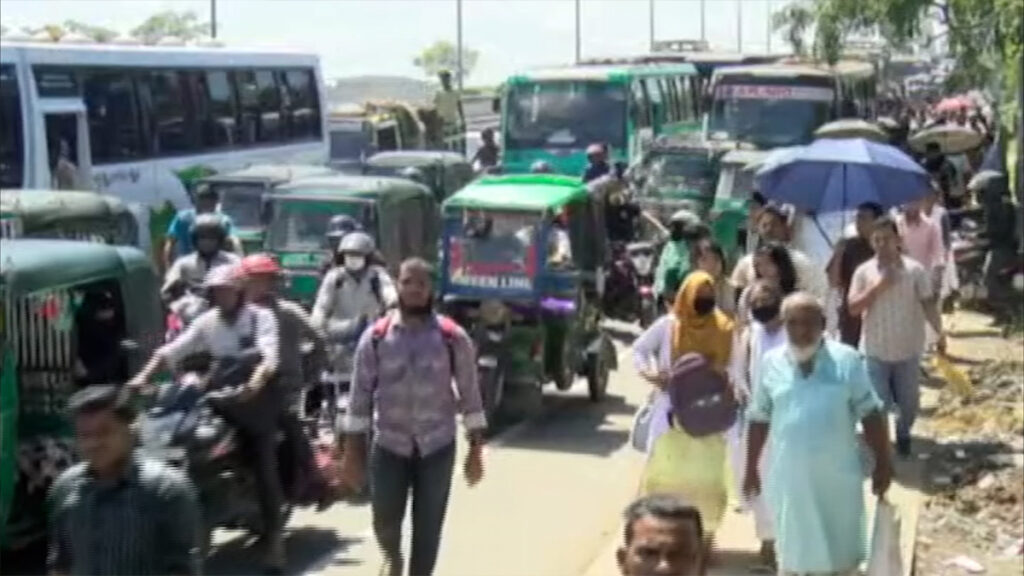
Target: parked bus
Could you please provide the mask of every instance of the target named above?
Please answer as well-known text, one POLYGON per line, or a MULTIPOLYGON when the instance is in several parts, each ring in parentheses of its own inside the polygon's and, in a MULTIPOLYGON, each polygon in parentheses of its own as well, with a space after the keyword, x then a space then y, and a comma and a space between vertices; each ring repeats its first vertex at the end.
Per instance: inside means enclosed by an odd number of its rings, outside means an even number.
POLYGON ((870 118, 874 116, 877 77, 871 64, 854 61, 844 61, 831 68, 806 64, 788 63, 720 68, 713 74, 710 108, 705 131, 706 138, 715 141, 744 141, 762 148, 769 148, 805 144, 812 140, 814 131, 823 124, 839 118, 856 117, 870 118))
POLYGON ((200 178, 221 172, 237 170, 255 162, 325 163, 327 156, 326 128, 323 110, 324 92, 318 57, 310 54, 238 50, 220 47, 100 45, 22 42, 3 42, 0 52, 0 188, 63 188, 72 183, 116 196, 130 205, 144 231, 143 248, 150 248, 151 240, 162 238, 173 212, 190 204, 191 185, 200 178))
POLYGON ((556 172, 573 175, 581 173, 586 163, 585 148, 592 143, 605 143, 611 148, 611 160, 628 162, 639 155, 641 143, 658 135, 699 130, 700 108, 695 67, 685 64, 631 65, 583 65, 534 71, 511 76, 504 85, 501 128, 504 147, 503 164, 507 172, 526 172, 534 161, 546 160, 556 172))

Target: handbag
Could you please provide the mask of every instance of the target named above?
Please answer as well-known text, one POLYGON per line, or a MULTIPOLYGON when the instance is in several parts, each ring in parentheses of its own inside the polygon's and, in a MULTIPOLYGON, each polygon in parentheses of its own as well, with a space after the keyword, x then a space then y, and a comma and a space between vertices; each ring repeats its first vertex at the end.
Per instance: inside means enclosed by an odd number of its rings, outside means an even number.
POLYGON ((739 411, 739 406, 724 377, 712 368, 707 360, 703 355, 691 352, 683 355, 672 365, 669 388, 673 414, 677 423, 689 434, 695 437, 700 437, 727 431, 736 421, 739 411))
POLYGON ((901 531, 901 520, 895 507, 881 497, 877 503, 867 570, 865 576, 901 576, 903 572, 902 550, 900 545, 901 531))

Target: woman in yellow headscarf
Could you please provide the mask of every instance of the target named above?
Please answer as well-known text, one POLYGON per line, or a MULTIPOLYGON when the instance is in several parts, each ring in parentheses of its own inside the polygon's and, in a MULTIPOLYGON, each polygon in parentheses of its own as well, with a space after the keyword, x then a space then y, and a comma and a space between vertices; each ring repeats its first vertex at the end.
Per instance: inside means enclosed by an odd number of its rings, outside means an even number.
MULTIPOLYGON (((698 437, 691 436, 670 419, 670 426, 654 442, 644 474, 642 489, 644 494, 663 493, 675 494, 697 507, 700 512, 708 539, 709 548, 715 531, 721 522, 727 503, 726 458, 726 442, 724 433, 698 437)), ((732 348, 732 321, 716 307, 714 281, 710 275, 702 271, 694 271, 689 274, 677 294, 673 311, 676 320, 671 337, 672 361, 690 352, 702 354, 712 366, 725 375, 732 348)))

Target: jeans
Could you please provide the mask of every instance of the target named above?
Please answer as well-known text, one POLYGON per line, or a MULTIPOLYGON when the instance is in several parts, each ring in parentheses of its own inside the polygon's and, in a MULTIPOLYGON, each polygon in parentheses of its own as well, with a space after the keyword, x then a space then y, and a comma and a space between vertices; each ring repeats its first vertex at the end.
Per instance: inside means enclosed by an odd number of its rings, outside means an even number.
POLYGON ((906 360, 889 362, 870 357, 867 358, 869 375, 876 392, 885 405, 887 410, 891 410, 895 407, 897 412, 896 429, 896 439, 901 440, 910 440, 910 431, 917 416, 920 398, 919 365, 919 356, 906 360))
POLYGON ((401 555, 401 531, 410 489, 412 493, 412 544, 408 574, 415 576, 431 576, 438 556, 442 530, 451 486, 456 451, 454 443, 425 457, 416 452, 411 456, 400 456, 374 443, 370 464, 370 480, 374 530, 378 543, 386 557, 396 561, 401 555))
POLYGON ((270 542, 280 538, 283 526, 281 521, 283 504, 285 500, 279 469, 278 440, 276 432, 253 434, 239 430, 242 446, 255 473, 256 486, 262 522, 262 536, 270 542))

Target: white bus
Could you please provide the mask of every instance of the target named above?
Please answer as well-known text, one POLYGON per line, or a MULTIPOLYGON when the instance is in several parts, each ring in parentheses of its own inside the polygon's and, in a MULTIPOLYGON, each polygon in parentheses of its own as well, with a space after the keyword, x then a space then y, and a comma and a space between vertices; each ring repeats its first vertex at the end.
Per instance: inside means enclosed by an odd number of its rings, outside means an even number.
POLYGON ((237 50, 223 47, 94 45, 5 41, 0 46, 0 188, 54 188, 67 186, 70 173, 77 188, 92 189, 118 197, 133 207, 143 231, 141 243, 146 247, 162 236, 175 210, 189 206, 192 187, 197 179, 215 173, 240 169, 254 163, 326 163, 328 146, 324 106, 325 97, 318 56, 310 54, 237 50), (62 148, 65 159, 57 160, 62 148))

